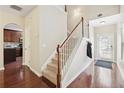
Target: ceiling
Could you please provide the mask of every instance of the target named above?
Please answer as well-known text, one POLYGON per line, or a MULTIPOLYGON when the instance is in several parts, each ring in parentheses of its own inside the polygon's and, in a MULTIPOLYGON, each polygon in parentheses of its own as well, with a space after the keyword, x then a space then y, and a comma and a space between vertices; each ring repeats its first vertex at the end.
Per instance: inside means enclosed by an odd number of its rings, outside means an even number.
POLYGON ((93 20, 92 20, 89 22, 91 26, 96 27, 107 25, 114 24, 118 24, 116 23, 120 22, 120 14, 116 14, 118 15, 114 15, 106 17, 100 18, 93 20))
POLYGON ((22 10, 20 11, 18 11, 14 9, 10 8, 10 5, 0 5, 0 9, 4 10, 8 12, 22 16, 24 16, 28 14, 35 6, 36 8, 36 5, 16 5, 22 8, 22 10))
POLYGON ((73 31, 71 30, 76 26, 79 21, 80 21, 81 17, 85 18, 84 19, 85 24, 88 25, 89 20, 92 20, 104 17, 115 15, 120 13, 120 6, 118 5, 69 5, 67 6, 68 14, 68 20, 67 18, 68 29, 69 31, 73 31), (102 16, 98 17, 99 14, 102 14, 102 16))

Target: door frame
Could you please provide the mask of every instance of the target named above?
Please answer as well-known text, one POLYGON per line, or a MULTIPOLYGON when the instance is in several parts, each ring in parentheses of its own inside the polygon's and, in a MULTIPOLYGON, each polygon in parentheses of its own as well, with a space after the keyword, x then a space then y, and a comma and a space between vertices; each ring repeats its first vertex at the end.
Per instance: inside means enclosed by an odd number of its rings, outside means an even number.
MULTIPOLYGON (((96 52, 96 56, 101 60, 111 61, 114 62, 115 60, 114 61, 115 57, 115 50, 116 52, 115 47, 116 46, 115 39, 113 38, 117 38, 115 36, 115 32, 112 32, 112 39, 111 37, 112 41, 112 54, 110 60, 109 58, 105 58, 101 57, 99 53, 98 54, 99 50, 98 52, 99 45, 98 47, 98 41, 97 38, 94 37, 94 41, 96 38, 96 46, 94 43, 94 47, 95 47, 97 46, 97 50, 96 47, 94 50, 95 53, 96 52), (96 50, 96 51, 95 51, 95 50, 96 50)), ((106 32, 105 35, 107 35, 106 32)), ((95 34, 95 29, 94 32, 95 34)), ((100 34, 99 33, 99 35, 100 35, 100 34)), ((96 37, 97 37, 97 36, 96 35, 96 37)))
MULTIPOLYGON (((15 22, 14 24, 18 25, 23 31, 22 32, 22 46, 23 44, 22 49, 23 47, 22 52, 22 65, 26 65, 25 62, 25 41, 24 43, 25 39, 25 29, 19 24, 15 22)), ((2 30, 2 46, 3 44, 2 48, 3 54, 2 52, 3 58, 3 62, 2 60, 3 66, 2 70, 6 69, 5 68, 4 61, 4 29, 5 25, 9 24, 11 23, 7 23, 5 24, 4 24, 1 30, 2 30)))

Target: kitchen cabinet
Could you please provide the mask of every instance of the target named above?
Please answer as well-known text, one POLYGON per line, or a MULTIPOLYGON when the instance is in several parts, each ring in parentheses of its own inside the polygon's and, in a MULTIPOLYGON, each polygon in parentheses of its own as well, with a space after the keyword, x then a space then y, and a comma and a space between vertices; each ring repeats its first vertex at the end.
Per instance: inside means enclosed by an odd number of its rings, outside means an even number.
POLYGON ((14 38, 15 42, 20 42, 21 36, 21 32, 15 32, 15 40, 14 38))
POLYGON ((5 48, 4 51, 4 64, 6 64, 16 61, 16 48, 5 48))
POLYGON ((11 36, 12 38, 11 34, 12 35, 10 31, 4 31, 4 41, 7 42, 11 42, 12 41, 11 36))
POLYGON ((4 29, 4 42, 20 42, 21 34, 21 32, 17 31, 10 30, 6 29, 4 29))
POLYGON ((13 31, 12 34, 12 42, 20 42, 21 34, 20 32, 13 31))
POLYGON ((22 48, 16 48, 16 57, 18 57, 22 56, 22 48))

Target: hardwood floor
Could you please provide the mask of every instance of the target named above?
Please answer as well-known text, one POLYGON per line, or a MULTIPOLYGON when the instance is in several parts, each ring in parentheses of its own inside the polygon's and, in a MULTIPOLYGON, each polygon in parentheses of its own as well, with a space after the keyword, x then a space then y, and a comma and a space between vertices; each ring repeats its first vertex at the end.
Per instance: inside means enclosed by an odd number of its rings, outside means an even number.
POLYGON ((116 88, 120 87, 116 85, 118 85, 117 76, 116 78, 117 74, 116 76, 117 69, 116 64, 113 64, 113 65, 112 69, 109 69, 97 66, 94 67, 94 77, 91 75, 86 74, 85 71, 80 74, 68 87, 69 88, 92 88, 90 87, 95 88, 116 88), (92 78, 94 81, 93 85, 91 85, 92 78))
POLYGON ((33 73, 32 73, 30 69, 26 66, 22 66, 21 58, 18 58, 17 61, 9 64, 5 65, 5 69, 4 71, 0 71, 0 87, 5 88, 3 87, 8 88, 46 88, 50 87, 42 80, 43 79, 38 77, 33 73))
MULTIPOLYGON (((40 78, 35 75, 27 66, 22 66, 22 60, 21 58, 17 58, 17 61, 9 64, 5 65, 5 69, 4 71, 0 71, 0 87, 5 88, 47 88, 54 87, 56 86, 52 86, 45 78, 40 78)), ((113 69, 108 69, 101 67, 95 66, 94 69, 95 73, 94 74, 94 78, 92 75, 87 73, 87 70, 81 73, 68 87, 69 88, 92 88, 90 87, 95 88, 113 88, 120 87, 116 85, 118 85, 118 82, 116 78, 117 74, 116 76, 116 68, 117 68, 115 64, 113 64, 113 69), (92 85, 91 83, 93 78, 94 82, 92 85)))
POLYGON ((92 69, 93 65, 92 63, 90 66, 77 77, 67 88, 90 88, 92 84, 91 85, 92 79, 92 77, 91 72, 93 68, 92 69))
POLYGON ((112 69, 102 68, 104 67, 95 66, 94 80, 94 87, 97 88, 116 88, 117 86, 116 72, 117 69, 116 64, 113 63, 112 69))
POLYGON ((90 75, 85 74, 87 73, 82 73, 76 78, 77 79, 73 81, 68 87, 69 88, 90 88, 91 86, 91 82, 92 78, 91 80, 92 76, 90 75))

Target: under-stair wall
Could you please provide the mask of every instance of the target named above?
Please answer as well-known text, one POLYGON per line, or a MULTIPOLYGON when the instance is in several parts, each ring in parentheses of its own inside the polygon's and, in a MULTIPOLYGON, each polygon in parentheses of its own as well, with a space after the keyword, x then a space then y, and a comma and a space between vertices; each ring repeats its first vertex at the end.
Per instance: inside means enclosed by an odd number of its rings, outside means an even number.
MULTIPOLYGON (((87 54, 86 52, 87 48, 87 43, 89 40, 85 38, 84 37, 81 41, 80 45, 78 47, 77 52, 76 50, 75 54, 71 60, 72 60, 71 64, 67 72, 62 81, 62 87, 66 87, 75 79, 76 79, 77 76, 80 76, 78 75, 84 71, 84 70, 88 68, 88 67, 93 61, 91 58, 87 57, 86 53, 87 54)), ((93 69, 92 71, 89 73, 92 73, 93 69)))

